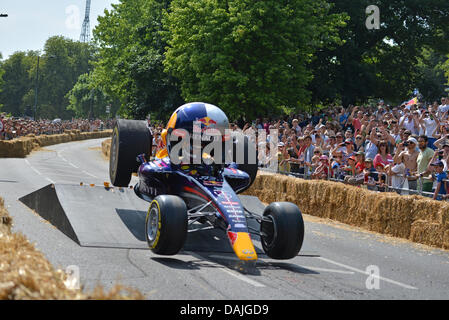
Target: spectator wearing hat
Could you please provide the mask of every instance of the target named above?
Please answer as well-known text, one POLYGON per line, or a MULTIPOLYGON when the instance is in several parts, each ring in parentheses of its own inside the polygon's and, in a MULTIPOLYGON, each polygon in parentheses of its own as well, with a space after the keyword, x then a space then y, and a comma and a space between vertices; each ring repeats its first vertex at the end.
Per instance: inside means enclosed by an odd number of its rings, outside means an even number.
POLYGON ((442 161, 438 160, 434 162, 435 170, 435 179, 437 184, 434 192, 433 199, 436 200, 442 200, 447 194, 447 182, 445 181, 447 178, 447 174, 444 170, 444 164, 442 161))
POLYGON ((407 141, 399 143, 395 154, 393 159, 395 163, 403 163, 405 167, 405 175, 407 178, 408 184, 408 188, 412 190, 417 190, 417 179, 416 175, 417 169, 417 158, 419 154, 417 147, 418 143, 416 139, 410 136, 407 141))
POLYGON ((431 192, 433 183, 424 177, 430 172, 429 166, 434 155, 434 151, 428 147, 428 140, 426 135, 420 135, 418 141, 419 153, 417 159, 417 173, 418 177, 422 177, 424 180, 422 184, 422 189, 427 192, 431 192))

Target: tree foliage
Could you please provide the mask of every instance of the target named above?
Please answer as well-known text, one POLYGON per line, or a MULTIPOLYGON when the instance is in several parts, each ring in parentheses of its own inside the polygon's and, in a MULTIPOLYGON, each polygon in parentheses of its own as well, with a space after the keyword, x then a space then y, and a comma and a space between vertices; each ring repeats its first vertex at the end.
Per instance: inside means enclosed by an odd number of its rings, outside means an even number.
POLYGON ((113 10, 106 10, 104 16, 98 18, 99 23, 93 32, 98 45, 100 58, 96 65, 94 73, 97 80, 105 89, 107 93, 118 98, 122 105, 121 111, 123 115, 138 118, 143 118, 150 112, 167 117, 167 113, 180 105, 183 101, 180 97, 176 80, 164 72, 163 63, 165 42, 160 35, 163 30, 162 21, 162 10, 168 7, 170 1, 157 0, 131 0, 113 4, 113 10))
POLYGON ((3 72, 4 83, 0 85, 0 99, 3 104, 2 110, 17 116, 25 116, 27 107, 34 108, 36 82, 38 86, 38 95, 37 116, 44 118, 72 118, 73 112, 67 110, 68 101, 65 96, 72 88, 81 74, 89 72, 91 68, 90 63, 93 59, 95 50, 92 46, 65 38, 57 36, 47 39, 44 48, 44 54, 40 55, 38 51, 17 52, 1 63, 0 67, 3 72), (39 77, 37 83, 38 67, 38 55, 39 57, 39 77))
POLYGON ((344 12, 351 16, 346 28, 340 29, 340 37, 345 40, 345 44, 338 48, 324 48, 317 53, 317 57, 311 66, 314 71, 314 79, 308 88, 314 93, 313 102, 327 101, 337 98, 341 98, 344 104, 366 101, 370 97, 382 97, 391 101, 402 101, 410 94, 420 79, 419 62, 425 59, 424 54, 426 49, 439 53, 449 53, 449 26, 447 19, 449 12, 449 2, 445 0, 362 0, 358 1, 348 0, 328 0, 334 4, 331 12, 338 13, 344 12), (365 10, 370 5, 377 5, 380 11, 380 29, 367 30, 365 23, 367 17, 365 10))
POLYGON ((112 97, 108 96, 95 80, 92 74, 86 74, 81 75, 72 89, 67 93, 66 97, 69 101, 68 109, 74 111, 77 118, 105 118, 116 113, 119 105, 112 97), (110 113, 106 114, 106 106, 110 106, 110 113))
POLYGON ((166 37, 168 44, 165 63, 166 70, 180 79, 183 98, 190 101, 201 100, 216 104, 233 116, 245 114, 251 117, 257 114, 275 113, 280 111, 281 107, 296 108, 309 101, 310 94, 305 88, 313 76, 307 67, 317 48, 339 43, 340 39, 336 33, 339 27, 344 26, 344 16, 339 14, 329 14, 330 7, 327 2, 319 0, 267 1, 238 0, 234 1, 204 0, 174 0, 164 20, 167 27, 166 37))

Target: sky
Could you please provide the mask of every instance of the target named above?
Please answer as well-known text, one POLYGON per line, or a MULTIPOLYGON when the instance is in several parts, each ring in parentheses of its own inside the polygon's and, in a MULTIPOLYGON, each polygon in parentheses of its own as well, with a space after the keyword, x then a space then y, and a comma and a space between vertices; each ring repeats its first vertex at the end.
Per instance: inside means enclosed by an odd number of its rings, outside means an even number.
MULTIPOLYGON (((0 17, 0 52, 5 60, 13 53, 17 51, 38 50, 42 50, 47 39, 52 36, 59 35, 75 40, 80 40, 81 29, 85 14, 86 0, 0 0, 0 14, 9 14, 6 18, 0 17)), ((105 9, 112 9, 111 4, 120 2, 118 0, 91 0, 90 21, 90 29, 92 38, 92 31, 97 24, 97 17, 103 15, 105 9)))

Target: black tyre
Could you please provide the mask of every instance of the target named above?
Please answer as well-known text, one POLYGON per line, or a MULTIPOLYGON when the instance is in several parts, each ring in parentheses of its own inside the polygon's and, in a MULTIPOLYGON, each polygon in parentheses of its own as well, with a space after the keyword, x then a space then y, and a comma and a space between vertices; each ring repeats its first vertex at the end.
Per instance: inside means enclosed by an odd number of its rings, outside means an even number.
MULTIPOLYGON (((239 190, 239 194, 240 193, 248 189, 253 183, 256 178, 258 170, 257 155, 257 151, 255 143, 248 138, 248 136, 239 133, 234 136, 234 140, 233 161, 238 164, 238 169, 243 171, 247 173, 250 177, 250 181, 248 185, 244 188, 239 190), (238 158, 239 148, 243 142, 243 152, 244 150, 243 162, 238 158)), ((232 181, 230 184, 232 185, 232 181)))
POLYGON ((109 171, 111 183, 115 186, 122 187, 127 187, 131 179, 132 172, 136 172, 139 164, 135 158, 140 154, 151 154, 152 137, 145 121, 119 119, 113 131, 110 154, 109 171))
POLYGON ((295 204, 287 202, 274 202, 265 208, 263 216, 272 221, 262 221, 260 228, 261 228, 261 240, 262 246, 265 252, 270 258, 277 259, 289 259, 295 257, 301 249, 304 237, 304 224, 301 212, 295 204))
POLYGON ((169 195, 159 195, 151 203, 150 207, 147 214, 145 226, 145 233, 148 245, 153 252, 162 255, 173 255, 179 252, 184 245, 186 239, 188 223, 187 208, 185 203, 180 197, 169 195))

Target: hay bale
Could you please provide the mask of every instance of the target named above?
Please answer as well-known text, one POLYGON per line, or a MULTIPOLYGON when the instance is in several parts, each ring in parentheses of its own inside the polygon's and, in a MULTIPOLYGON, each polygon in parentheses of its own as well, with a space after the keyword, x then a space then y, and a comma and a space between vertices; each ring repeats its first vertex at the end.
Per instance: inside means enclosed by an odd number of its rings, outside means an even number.
POLYGON ((119 285, 115 285, 108 293, 102 287, 98 287, 90 293, 85 293, 81 290, 68 289, 64 283, 67 279, 67 275, 61 270, 56 270, 45 257, 41 252, 36 249, 34 245, 29 242, 23 234, 11 232, 11 219, 4 205, 3 199, 0 197, 0 217, 7 217, 8 222, 4 224, 5 219, 0 219, 0 299, 4 300, 31 299, 93 299, 97 300, 136 299, 143 299, 144 297, 139 291, 119 285))
POLYGON ((317 180, 306 180, 269 173, 260 172, 253 184, 244 194, 258 196, 261 201, 268 203, 276 201, 289 201, 295 203, 301 210, 305 214, 336 220, 348 224, 364 228, 368 230, 410 240, 428 245, 447 248, 449 244, 449 203, 434 200, 420 196, 401 196, 395 193, 377 193, 361 188, 336 182, 317 180))
POLYGON ((105 157, 108 158, 110 157, 110 151, 112 139, 107 139, 102 142, 102 152, 105 157))
POLYGON ((80 130, 65 130, 65 133, 52 135, 38 135, 40 136, 29 135, 25 137, 20 137, 14 140, 0 141, 0 157, 24 158, 33 151, 41 147, 57 144, 88 139, 94 139, 112 136, 112 130, 107 130, 99 132, 91 132, 81 133, 80 130))

